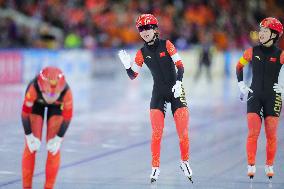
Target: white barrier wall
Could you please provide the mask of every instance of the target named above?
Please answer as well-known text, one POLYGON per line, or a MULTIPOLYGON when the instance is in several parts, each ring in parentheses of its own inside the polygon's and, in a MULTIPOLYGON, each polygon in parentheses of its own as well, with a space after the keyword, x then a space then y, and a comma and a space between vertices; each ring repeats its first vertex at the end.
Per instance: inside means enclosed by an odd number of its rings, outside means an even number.
POLYGON ((22 78, 22 53, 18 51, 10 50, 4 50, 0 51, 0 84, 13 83, 17 83, 21 82, 22 78))
POLYGON ((66 76, 67 80, 71 82, 80 82, 86 80, 90 80, 92 72, 92 67, 93 59, 92 52, 87 50, 61 50, 57 51, 43 50, 23 50, 23 80, 24 82, 28 81, 32 78, 44 67, 50 65, 59 67, 63 71, 66 76))
MULTIPOLYGON (((30 49, 28 50, 4 50, 0 51, 0 84, 28 82, 44 67, 48 65, 52 65, 61 68, 64 72, 68 81, 76 83, 89 80, 94 75, 98 77, 100 76, 107 77, 112 77, 121 72, 122 67, 117 55, 117 51, 113 50, 105 50, 103 51, 99 50, 95 53, 88 50, 56 50, 30 49)), ((212 58, 212 75, 215 76, 225 76, 223 75, 234 77, 235 75, 235 66, 238 60, 241 55, 241 51, 233 51, 221 52, 215 51, 212 58)), ((198 67, 199 61, 199 48, 195 47, 185 51, 178 51, 183 61, 185 68, 185 77, 190 77, 194 75, 198 67)), ((133 60, 137 50, 128 50, 133 60)))
POLYGON ((49 65, 56 66, 62 69, 65 74, 68 81, 73 82, 80 82, 88 80, 91 78, 93 66, 93 53, 88 50, 56 50, 30 49, 28 50, 10 50, 0 51, 0 83, 5 84, 13 83, 28 82, 44 67, 49 65))

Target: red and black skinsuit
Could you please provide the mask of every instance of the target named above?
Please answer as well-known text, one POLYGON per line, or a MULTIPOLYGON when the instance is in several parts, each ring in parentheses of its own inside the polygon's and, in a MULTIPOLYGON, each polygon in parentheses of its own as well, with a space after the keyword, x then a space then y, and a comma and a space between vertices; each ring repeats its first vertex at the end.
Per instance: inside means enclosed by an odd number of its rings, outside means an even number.
POLYGON ((246 50, 240 59, 237 65, 236 70, 238 81, 243 81, 243 67, 249 63, 252 65, 252 82, 250 87, 254 93, 248 93, 247 110, 247 118, 249 131, 247 141, 247 153, 248 165, 255 165, 255 157, 257 149, 257 140, 260 133, 262 118, 264 118, 267 143, 266 148, 266 165, 273 165, 277 147, 277 129, 282 105, 281 94, 274 91, 273 88, 274 83, 278 83, 278 78, 280 70, 284 62, 284 55, 283 51, 275 46, 267 47, 260 45, 246 50))
POLYGON ((160 146, 164 125, 164 118, 166 111, 166 103, 171 103, 171 109, 175 119, 176 127, 180 141, 181 159, 185 161, 189 159, 189 144, 188 129, 189 115, 184 90, 183 91, 181 96, 177 98, 174 97, 174 93, 172 92, 172 88, 175 84, 177 80, 182 81, 184 70, 182 62, 173 44, 168 40, 163 40, 157 38, 152 45, 145 44, 137 53, 135 58, 135 62, 132 68, 127 69, 127 73, 131 79, 135 79, 137 77, 139 70, 142 66, 144 62, 151 72, 154 82, 151 101, 150 104, 150 116, 152 128, 152 141, 151 145, 152 153, 152 167, 159 167, 160 163, 160 146), (176 67, 178 71, 176 73, 176 67))
MULTIPOLYGON (((42 136, 42 133, 45 109, 47 109, 47 133, 46 140, 51 139, 57 135, 60 137, 63 137, 67 129, 72 117, 73 105, 72 93, 67 83, 66 84, 58 99, 52 104, 48 104, 44 99, 38 85, 36 77, 35 79, 31 81, 27 88, 25 95, 25 99, 23 104, 22 113, 22 121, 24 129, 26 135, 33 133, 33 135, 41 140, 42 136)), ((32 188, 32 181, 35 163, 35 158, 36 152, 31 153, 26 142, 22 160, 22 164, 23 186, 24 189, 32 188)), ((54 155, 48 152, 46 164, 46 176, 45 189, 49 189, 53 188, 56 178, 60 164, 60 151, 54 155)))

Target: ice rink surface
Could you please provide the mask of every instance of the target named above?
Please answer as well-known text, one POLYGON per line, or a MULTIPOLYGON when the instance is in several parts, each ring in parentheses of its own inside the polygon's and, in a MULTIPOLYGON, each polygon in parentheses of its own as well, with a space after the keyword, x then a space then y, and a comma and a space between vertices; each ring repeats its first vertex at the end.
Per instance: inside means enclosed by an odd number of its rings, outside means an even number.
MULTIPOLYGON (((265 155, 265 145, 266 141, 263 126, 258 144, 257 163, 257 173, 251 184, 246 175, 247 168, 245 148, 247 131, 246 120, 246 105, 238 100, 238 94, 236 80, 215 79, 209 84, 204 80, 197 82, 189 80, 184 80, 190 112, 190 164, 193 170, 193 185, 184 176, 179 167, 180 154, 178 140, 169 105, 166 117, 166 124, 162 142, 160 176, 156 185, 151 185, 149 175, 151 171, 150 144, 151 128, 149 118, 149 107, 152 79, 141 79, 131 82, 126 76, 110 79, 96 79, 92 81, 76 84, 71 84, 74 93, 75 105, 74 117, 65 137, 62 147, 61 165, 56 184, 56 189, 178 189, 186 188, 207 189, 284 189, 284 130, 282 118, 278 131, 278 150, 274 167, 275 175, 270 184, 264 173, 265 155)), ((0 141, 0 188, 11 189, 21 189, 21 158, 24 145, 24 136, 20 118, 21 105, 25 86, 18 85, 16 86, 1 86, 0 119, 1 134, 0 141)), ((46 142, 44 141, 40 150, 37 155, 35 172, 33 185, 35 189, 43 188, 45 176, 46 142)))

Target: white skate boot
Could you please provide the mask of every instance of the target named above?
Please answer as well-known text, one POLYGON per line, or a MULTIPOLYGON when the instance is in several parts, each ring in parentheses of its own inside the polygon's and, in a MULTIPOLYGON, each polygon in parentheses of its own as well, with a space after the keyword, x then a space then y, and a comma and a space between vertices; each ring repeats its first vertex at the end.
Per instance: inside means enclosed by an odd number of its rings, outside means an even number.
POLYGON ((268 178, 271 179, 272 179, 273 175, 274 175, 273 166, 265 165, 265 172, 268 178))
POLYGON ((248 173, 247 173, 251 180, 252 179, 253 179, 254 176, 256 171, 256 166, 254 165, 249 165, 247 166, 248 168, 248 173))
POLYGON ((156 182, 159 176, 160 172, 159 167, 152 167, 152 171, 150 176, 151 182, 152 183, 156 182))
POLYGON ((248 165, 248 175, 250 179, 253 179, 254 175, 256 171, 256 169, 255 165, 248 165))
POLYGON ((193 173, 189 165, 189 162, 187 161, 182 161, 181 159, 180 166, 181 170, 182 170, 186 177, 188 177, 188 178, 193 184, 192 177, 192 173, 193 173))

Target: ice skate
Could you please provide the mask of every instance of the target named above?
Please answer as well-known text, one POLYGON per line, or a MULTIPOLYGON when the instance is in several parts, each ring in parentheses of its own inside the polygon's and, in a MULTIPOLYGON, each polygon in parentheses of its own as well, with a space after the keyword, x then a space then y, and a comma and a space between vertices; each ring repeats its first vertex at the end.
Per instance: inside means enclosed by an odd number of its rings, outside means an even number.
POLYGON ((247 173, 250 179, 253 179, 256 171, 256 166, 254 165, 248 165, 248 173, 247 173))
POLYGON ((266 165, 265 168, 265 172, 268 178, 271 179, 272 179, 273 175, 274 175, 273 166, 266 165))
POLYGON ((192 177, 192 171, 189 165, 188 161, 181 161, 180 166, 181 170, 182 170, 186 177, 188 177, 188 178, 193 184, 192 177))
POLYGON ((160 172, 159 167, 152 167, 152 171, 150 176, 151 182, 151 183, 155 183, 157 180, 159 176, 160 172))

